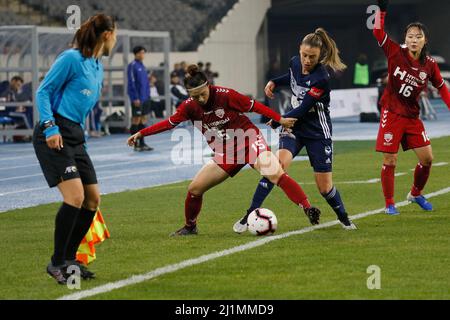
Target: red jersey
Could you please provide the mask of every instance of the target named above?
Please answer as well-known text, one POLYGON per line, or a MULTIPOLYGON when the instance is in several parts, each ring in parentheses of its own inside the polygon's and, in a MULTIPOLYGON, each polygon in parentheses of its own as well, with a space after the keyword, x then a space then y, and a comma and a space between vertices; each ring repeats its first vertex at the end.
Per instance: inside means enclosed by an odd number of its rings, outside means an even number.
POLYGON ((202 132, 211 148, 217 153, 225 154, 234 160, 238 159, 237 155, 240 151, 247 152, 249 147, 253 145, 260 140, 262 136, 259 130, 243 112, 257 112, 276 121, 280 121, 281 116, 269 108, 254 100, 237 92, 232 89, 214 86, 210 86, 210 95, 207 103, 203 106, 199 104, 191 98, 183 102, 178 108, 176 113, 167 120, 147 128, 140 131, 144 136, 155 134, 172 128, 185 121, 190 121, 202 132))
POLYGON ((389 77, 388 84, 384 92, 381 102, 382 107, 393 113, 410 118, 418 118, 420 114, 419 98, 422 91, 427 89, 429 79, 433 86, 439 89, 445 84, 436 61, 429 57, 427 57, 425 64, 421 64, 419 60, 414 60, 410 55, 407 47, 401 46, 392 40, 384 31, 384 14, 381 20, 382 28, 374 31, 376 37, 388 60, 388 71, 389 77))

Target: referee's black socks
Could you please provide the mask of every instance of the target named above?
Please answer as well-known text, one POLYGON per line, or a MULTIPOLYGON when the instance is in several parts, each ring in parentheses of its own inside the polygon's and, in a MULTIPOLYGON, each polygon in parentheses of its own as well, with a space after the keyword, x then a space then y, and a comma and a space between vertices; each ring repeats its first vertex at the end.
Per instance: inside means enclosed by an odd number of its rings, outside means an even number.
POLYGON ((138 125, 132 124, 130 128, 130 134, 132 135, 136 134, 139 130, 138 129, 138 125))
MULTIPOLYGON (((138 133, 141 130, 146 128, 147 127, 143 124, 141 122, 138 126, 137 131, 138 133)), ((140 145, 143 146, 144 146, 145 142, 144 141, 144 137, 141 137, 140 140, 140 145)))
POLYGON ((74 224, 77 219, 80 209, 65 203, 64 202, 58 211, 55 221, 54 244, 54 253, 51 259, 54 266, 59 266, 64 265, 66 258, 66 249, 68 241, 70 238, 74 224))
POLYGON ((71 236, 68 241, 66 252, 66 260, 76 260, 76 253, 81 242, 85 236, 88 231, 95 216, 96 211, 92 211, 84 208, 79 209, 78 217, 74 225, 71 236))

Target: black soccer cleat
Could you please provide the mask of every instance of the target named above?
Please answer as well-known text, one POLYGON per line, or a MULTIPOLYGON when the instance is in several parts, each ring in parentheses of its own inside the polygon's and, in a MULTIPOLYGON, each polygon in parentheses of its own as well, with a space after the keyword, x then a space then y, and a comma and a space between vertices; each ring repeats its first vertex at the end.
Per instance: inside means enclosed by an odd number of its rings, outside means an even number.
POLYGON ((196 235, 198 234, 198 230, 196 225, 192 227, 188 226, 185 226, 182 228, 174 232, 169 236, 173 237, 182 236, 196 235))
POLYGON ((141 143, 140 149, 141 147, 141 151, 152 151, 155 149, 151 147, 144 143, 142 145, 141 143))
POLYGON ((46 269, 47 273, 48 274, 57 281, 58 284, 65 285, 67 284, 67 275, 65 271, 66 270, 66 266, 55 266, 50 262, 47 267, 46 269))
POLYGON ((80 271, 80 275, 83 280, 86 280, 95 279, 96 276, 95 273, 91 272, 87 267, 75 260, 66 261, 67 266, 66 269, 72 266, 78 267, 80 271))
POLYGON ((321 212, 318 208, 312 207, 308 208, 304 208, 304 211, 309 220, 312 225, 318 225, 320 222, 320 216, 321 212))

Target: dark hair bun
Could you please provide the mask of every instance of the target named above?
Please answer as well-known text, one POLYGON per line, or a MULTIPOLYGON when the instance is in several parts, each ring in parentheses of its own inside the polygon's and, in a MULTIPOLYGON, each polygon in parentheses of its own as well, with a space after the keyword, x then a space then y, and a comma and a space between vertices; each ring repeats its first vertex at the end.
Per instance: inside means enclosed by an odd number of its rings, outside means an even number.
POLYGON ((199 67, 196 65, 194 64, 192 64, 187 67, 187 73, 192 77, 194 77, 199 71, 199 67))

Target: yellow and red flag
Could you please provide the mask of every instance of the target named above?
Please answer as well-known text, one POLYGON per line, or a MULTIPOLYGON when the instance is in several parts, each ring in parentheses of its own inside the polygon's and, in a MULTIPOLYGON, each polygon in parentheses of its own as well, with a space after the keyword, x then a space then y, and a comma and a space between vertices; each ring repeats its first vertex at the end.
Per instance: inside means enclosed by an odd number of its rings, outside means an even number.
POLYGON ((83 239, 77 251, 76 260, 82 264, 87 265, 96 259, 96 254, 95 245, 104 241, 105 239, 110 238, 110 234, 105 223, 102 215, 100 209, 98 209, 89 230, 86 235, 83 239))

